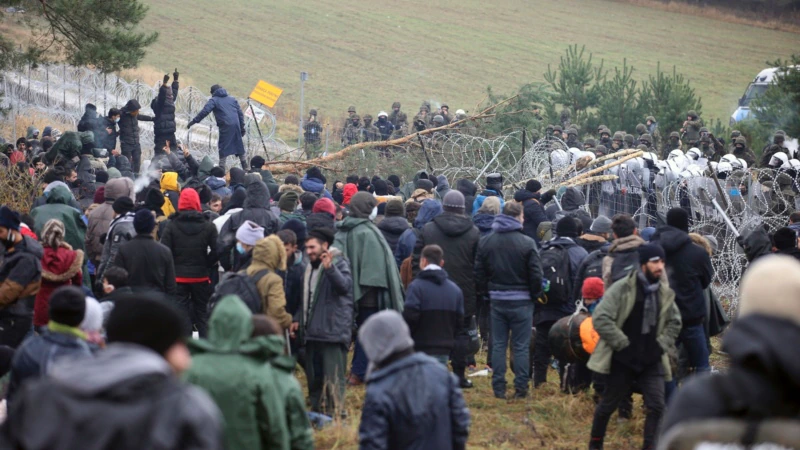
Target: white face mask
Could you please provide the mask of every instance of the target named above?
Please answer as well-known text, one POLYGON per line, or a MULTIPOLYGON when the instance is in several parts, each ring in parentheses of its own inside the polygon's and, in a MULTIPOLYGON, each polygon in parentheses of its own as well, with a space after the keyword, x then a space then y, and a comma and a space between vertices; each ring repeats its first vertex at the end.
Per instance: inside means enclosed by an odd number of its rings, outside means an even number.
POLYGON ((374 221, 377 216, 378 212, 378 208, 376 207, 374 207, 370 215, 369 214, 369 219, 370 221, 374 221))

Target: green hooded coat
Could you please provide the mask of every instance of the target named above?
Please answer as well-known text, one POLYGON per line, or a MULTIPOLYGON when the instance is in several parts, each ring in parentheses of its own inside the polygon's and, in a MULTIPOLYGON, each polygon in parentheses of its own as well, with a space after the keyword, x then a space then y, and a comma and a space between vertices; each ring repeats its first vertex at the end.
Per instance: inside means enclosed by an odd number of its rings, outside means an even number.
POLYGON ((225 447, 231 449, 313 449, 313 438, 305 407, 305 401, 299 384, 292 374, 295 361, 283 355, 284 339, 278 336, 263 336, 251 338, 253 328, 251 311, 237 296, 227 296, 220 301, 210 317, 208 339, 189 341, 193 356, 193 364, 185 376, 186 381, 203 389, 211 396, 221 411, 225 420, 224 437, 225 447))
POLYGON ((73 197, 71 192, 66 188, 62 186, 58 186, 51 190, 47 198, 47 204, 35 208, 31 211, 31 215, 34 220, 34 230, 37 236, 42 236, 43 226, 51 219, 56 219, 62 222, 65 228, 65 233, 64 240, 71 246, 73 250, 85 250, 85 235, 87 230, 87 226, 81 217, 81 213, 71 206, 69 206, 70 201, 73 197))
POLYGON ((357 304, 365 296, 367 288, 371 287, 381 289, 377 304, 380 310, 390 309, 402 312, 404 303, 403 289, 397 265, 394 259, 393 254, 380 230, 375 227, 369 219, 363 219, 352 217, 348 217, 343 221, 337 224, 338 230, 332 247, 338 248, 350 262, 353 281, 353 298, 357 304))

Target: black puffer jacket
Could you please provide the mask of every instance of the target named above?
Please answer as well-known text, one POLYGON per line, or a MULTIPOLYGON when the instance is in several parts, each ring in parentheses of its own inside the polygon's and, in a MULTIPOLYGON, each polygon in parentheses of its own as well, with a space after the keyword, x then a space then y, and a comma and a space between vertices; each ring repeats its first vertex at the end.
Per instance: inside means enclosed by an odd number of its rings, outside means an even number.
POLYGON ((173 261, 171 252, 167 247, 155 241, 150 234, 143 235, 139 234, 121 246, 112 265, 125 269, 129 275, 129 285, 134 292, 157 291, 173 297, 176 293, 176 281, 173 261))
POLYGON ((382 233, 393 253, 396 251, 400 237, 410 226, 408 222, 404 217, 396 216, 386 217, 376 226, 382 233))
POLYGON ((141 109, 140 104, 135 100, 129 100, 121 110, 119 125, 119 130, 120 142, 123 152, 129 152, 141 150, 140 141, 140 136, 139 121, 153 121, 153 117, 141 114, 133 115, 130 113, 141 109))
POLYGON ((90 131, 93 132, 94 138, 94 148, 104 148, 104 136, 108 135, 105 124, 106 119, 97 113, 97 107, 89 102, 85 107, 85 111, 78 124, 77 131, 82 132, 90 131))
POLYGON ((218 236, 217 247, 220 263, 225 270, 229 270, 238 263, 238 254, 231 256, 236 242, 235 235, 239 227, 247 220, 252 221, 264 228, 264 235, 268 236, 277 232, 280 228, 279 221, 269 209, 269 192, 265 184, 255 177, 251 177, 246 187, 247 196, 243 205, 243 210, 231 215, 230 219, 224 224, 218 236))
POLYGON ((475 280, 478 294, 484 298, 489 298, 489 291, 528 291, 533 302, 541 295, 542 287, 542 271, 539 253, 535 241, 522 233, 522 225, 514 218, 504 215, 497 215, 493 227, 494 232, 480 239, 475 262, 475 280))
POLYGON ((465 318, 475 315, 477 310, 474 272, 475 262, 480 237, 480 233, 468 216, 446 212, 436 217, 424 227, 416 242, 412 260, 412 268, 415 278, 419 271, 419 261, 422 249, 427 245, 438 245, 442 248, 447 272, 451 281, 461 288, 464 299, 464 308, 465 318))
POLYGON ((727 373, 692 377, 677 392, 665 414, 663 425, 664 432, 681 423, 692 423, 703 419, 726 418, 753 421, 770 418, 796 419, 800 411, 800 360, 792 343, 800 341, 800 327, 789 320, 759 315, 752 315, 741 318, 732 324, 723 341, 723 350, 729 354, 731 366, 727 373))
POLYGON ((713 269, 709 255, 703 248, 693 243, 691 239, 687 233, 671 226, 663 226, 657 230, 651 241, 657 243, 663 247, 666 255, 666 267, 670 286, 675 292, 675 300, 680 310, 684 327, 702 323, 706 313, 704 290, 710 285, 713 275, 713 269))
POLYGON ((162 85, 159 89, 158 96, 150 103, 154 113, 153 123, 155 136, 171 136, 176 132, 175 111, 175 103, 177 100, 179 89, 179 85, 178 81, 173 81, 171 88, 166 85, 162 85))
POLYGON ((514 196, 514 200, 522 204, 524 209, 524 214, 523 233, 527 236, 539 242, 537 231, 540 223, 548 221, 545 212, 541 197, 539 193, 533 193, 524 189, 516 192, 514 196))
POLYGON ((475 185, 470 181, 466 179, 459 179, 457 182, 457 190, 463 194, 465 198, 465 213, 468 217, 473 215, 473 204, 477 193, 477 189, 475 185))
POLYGON ((217 241, 217 230, 213 223, 207 221, 204 215, 198 211, 189 210, 179 212, 172 216, 168 222, 161 238, 161 243, 172 251, 176 278, 203 278, 209 276, 209 271, 216 263, 218 258, 216 249, 217 241))

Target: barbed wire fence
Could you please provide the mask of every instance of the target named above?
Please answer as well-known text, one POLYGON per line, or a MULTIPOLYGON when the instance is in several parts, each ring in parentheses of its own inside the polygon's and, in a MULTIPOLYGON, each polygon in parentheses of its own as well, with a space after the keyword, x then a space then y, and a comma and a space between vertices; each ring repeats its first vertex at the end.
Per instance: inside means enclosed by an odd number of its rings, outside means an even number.
MULTIPOLYGON (((151 85, 138 80, 128 81, 113 74, 104 74, 90 68, 65 65, 41 65, 2 73, 2 100, 0 104, 6 112, 8 120, 14 122, 12 139, 16 140, 17 122, 33 116, 46 117, 57 123, 66 124, 76 128, 84 112, 86 103, 94 103, 100 115, 105 115, 110 108, 122 108, 131 98, 137 100, 142 107, 141 114, 152 115, 151 102, 157 95, 161 82, 151 85)), ((185 126, 202 108, 210 97, 205 92, 191 86, 181 88, 175 103, 176 109, 176 138, 182 140, 191 152, 201 157, 207 155, 217 161, 217 149, 218 129, 211 115, 188 131, 185 126)), ((292 148, 275 136, 277 124, 275 115, 264 107, 257 109, 264 113, 259 123, 263 137, 263 145, 254 120, 249 113, 248 104, 240 99, 240 105, 245 113, 247 133, 243 139, 248 158, 257 155, 267 156, 287 153, 292 148)), ((152 158, 154 141, 152 123, 140 121, 140 138, 144 159, 152 158)))

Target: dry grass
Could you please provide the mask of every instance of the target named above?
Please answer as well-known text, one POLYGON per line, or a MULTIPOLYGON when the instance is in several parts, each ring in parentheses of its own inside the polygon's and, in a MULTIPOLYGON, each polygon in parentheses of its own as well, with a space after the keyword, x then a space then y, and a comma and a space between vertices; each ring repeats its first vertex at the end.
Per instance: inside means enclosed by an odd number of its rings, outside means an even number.
MULTIPOLYGON (((549 372, 549 382, 544 388, 531 391, 529 398, 525 400, 498 400, 493 397, 490 377, 471 377, 475 387, 463 392, 472 417, 472 422, 468 444, 468 449, 526 449, 535 448, 565 450, 581 449, 587 447, 595 405, 590 394, 569 395, 559 392, 557 373, 552 368, 549 372)), ((363 387, 347 388, 346 408, 348 419, 338 421, 323 430, 315 432, 315 446, 320 449, 358 449, 358 428, 365 391, 363 387)), ((606 439, 606 448, 623 449, 633 449, 641 446, 645 414, 640 396, 635 394, 632 420, 618 424, 615 414, 610 422, 606 439)), ((712 366, 725 367, 724 357, 716 350, 712 358, 712 366)), ((477 359, 479 363, 485 361, 486 354, 478 354, 477 359)), ((711 344, 718 350, 719 340, 714 337, 711 344)), ((512 387, 513 374, 509 371, 507 377, 512 387)), ((299 377, 304 382, 301 371, 299 377)))
POLYGON ((724 22, 752 26, 771 30, 795 33, 800 33, 800 14, 784 14, 780 18, 752 17, 753 13, 749 13, 751 17, 745 16, 746 12, 710 6, 700 6, 679 1, 649 0, 610 0, 621 3, 627 3, 639 6, 653 8, 667 12, 701 17, 724 22))
POLYGON ((24 115, 10 116, 5 116, 0 123, 0 136, 10 140, 14 136, 21 137, 25 137, 28 126, 33 126, 42 132, 46 126, 50 126, 59 129, 62 133, 66 131, 74 131, 77 124, 71 123, 58 122, 49 116, 41 114, 28 112, 24 115))

